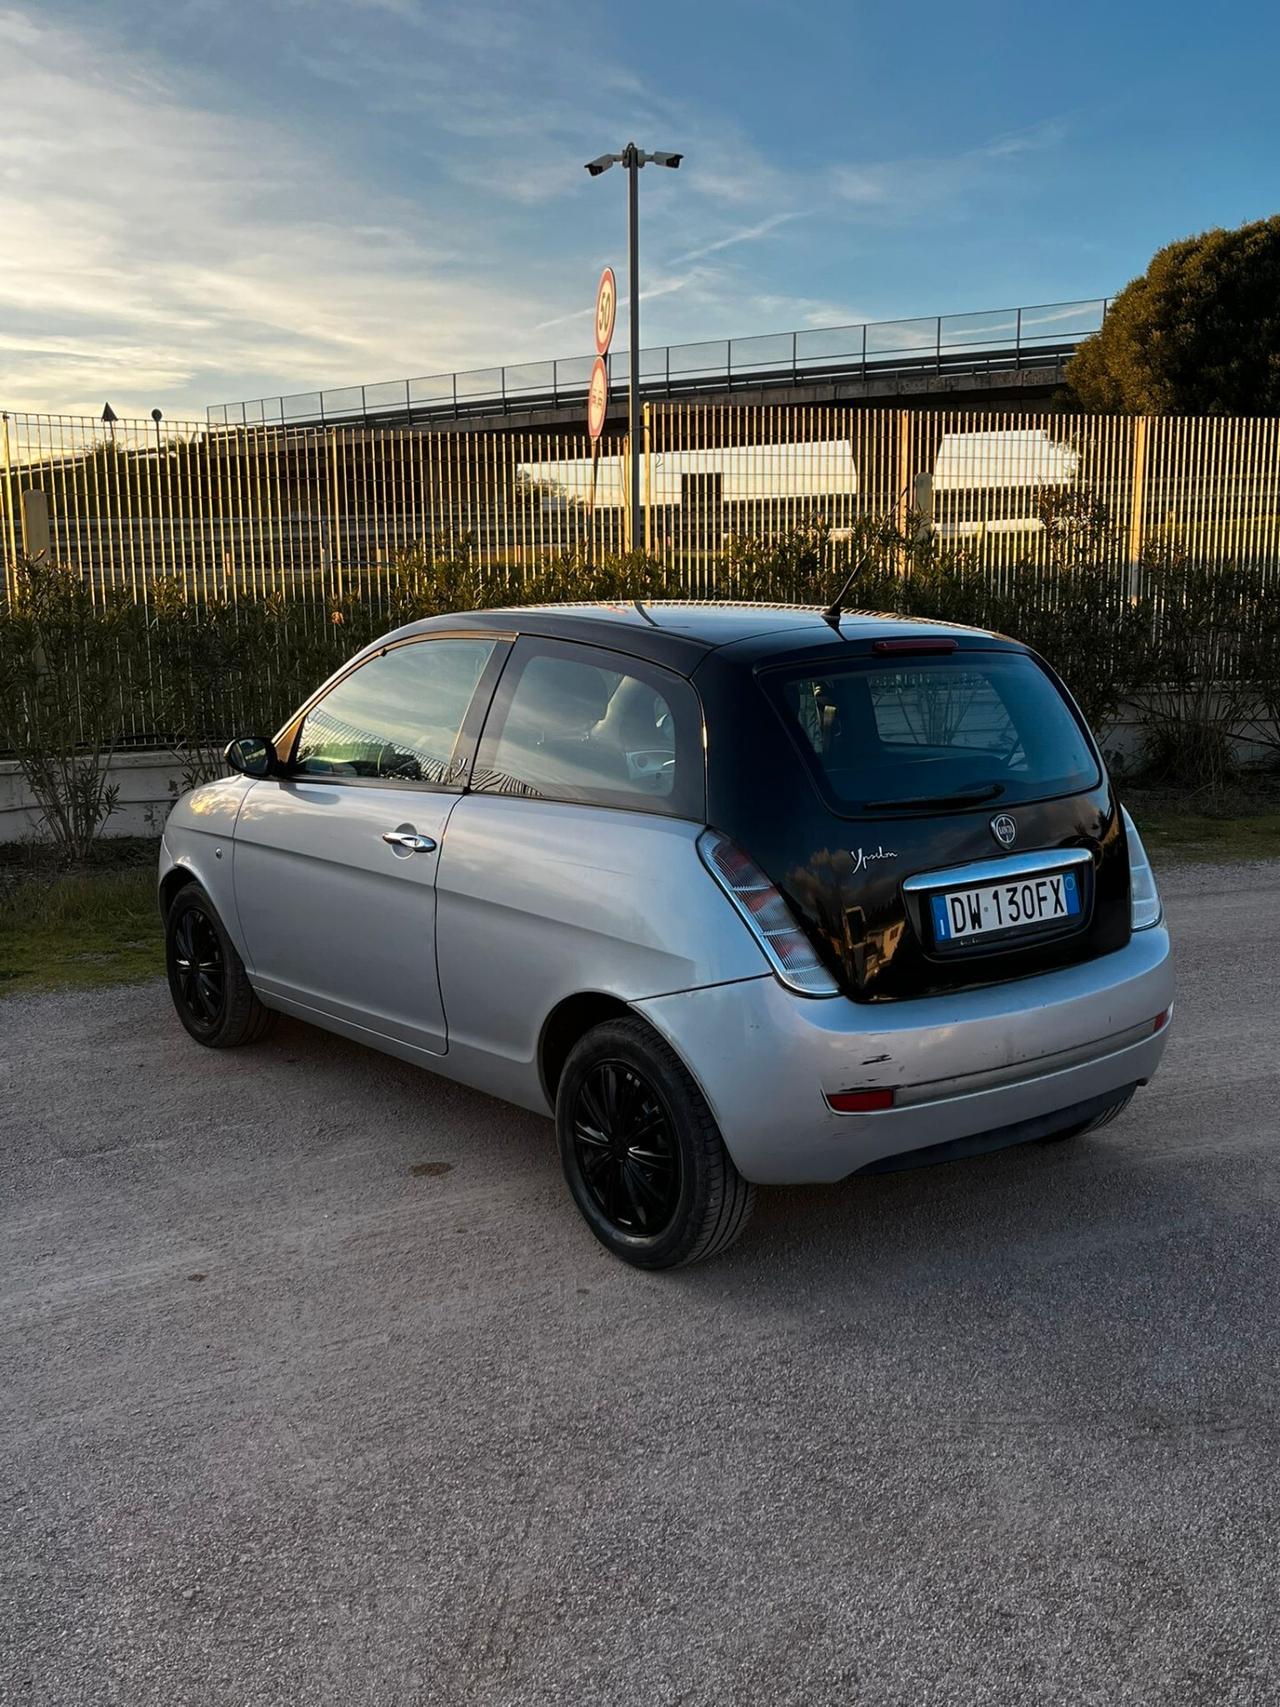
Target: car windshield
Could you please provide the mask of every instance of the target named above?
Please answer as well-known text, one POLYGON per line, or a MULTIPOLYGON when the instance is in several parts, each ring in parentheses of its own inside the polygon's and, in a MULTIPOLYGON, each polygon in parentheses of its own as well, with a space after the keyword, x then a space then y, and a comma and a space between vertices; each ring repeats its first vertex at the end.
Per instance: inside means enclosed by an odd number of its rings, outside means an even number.
POLYGON ((1098 767, 1088 738, 1057 686, 1030 655, 1007 652, 959 651, 935 656, 848 659, 830 665, 770 671, 761 682, 782 713, 831 807, 844 814, 940 810, 988 807, 1082 791, 1099 783, 1098 767))

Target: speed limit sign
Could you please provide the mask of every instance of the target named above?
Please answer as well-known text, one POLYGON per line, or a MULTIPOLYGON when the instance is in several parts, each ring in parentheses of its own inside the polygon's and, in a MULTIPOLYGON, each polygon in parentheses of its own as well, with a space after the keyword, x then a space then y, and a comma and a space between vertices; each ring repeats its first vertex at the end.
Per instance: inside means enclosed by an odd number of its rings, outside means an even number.
POLYGON ((590 437, 594 441, 599 439, 603 430, 608 402, 609 382, 606 364, 602 356, 597 356, 593 364, 588 393, 588 425, 590 437))
POLYGON ((611 268, 607 266, 602 273, 597 290, 595 317, 595 346, 598 356, 607 355, 615 325, 617 296, 615 276, 611 268))

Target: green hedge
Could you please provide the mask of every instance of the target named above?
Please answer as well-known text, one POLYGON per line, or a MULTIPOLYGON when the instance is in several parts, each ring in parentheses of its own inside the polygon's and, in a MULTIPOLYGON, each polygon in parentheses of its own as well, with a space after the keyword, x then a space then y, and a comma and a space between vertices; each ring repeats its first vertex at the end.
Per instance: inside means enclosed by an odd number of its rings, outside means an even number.
MULTIPOLYGON (((19 564, 17 596, 0 609, 0 748, 18 757, 43 807, 52 836, 70 852, 82 854, 113 805, 104 761, 123 743, 167 746, 180 755, 189 782, 218 771, 220 749, 231 734, 273 730, 315 685, 370 640, 401 623, 440 613, 508 604, 682 597, 685 585, 673 571, 645 557, 551 558, 523 572, 483 570, 465 541, 443 550, 414 549, 387 570, 347 580, 341 597, 295 596, 208 603, 187 597, 173 582, 152 586, 146 604, 97 594, 70 571, 33 563, 19 564)), ((858 570, 846 607, 893 611, 997 629, 1029 643, 1061 672, 1102 738, 1124 704, 1137 706, 1153 780, 1218 786, 1230 776, 1239 738, 1269 739, 1280 714, 1280 626, 1272 575, 1261 569, 1163 559, 1143 563, 1136 575, 1105 560, 1095 519, 1078 503, 1044 513, 1047 561, 993 572, 969 555, 874 524, 836 543, 816 521, 774 541, 731 540, 700 579, 702 597, 826 604, 853 568, 858 570)))

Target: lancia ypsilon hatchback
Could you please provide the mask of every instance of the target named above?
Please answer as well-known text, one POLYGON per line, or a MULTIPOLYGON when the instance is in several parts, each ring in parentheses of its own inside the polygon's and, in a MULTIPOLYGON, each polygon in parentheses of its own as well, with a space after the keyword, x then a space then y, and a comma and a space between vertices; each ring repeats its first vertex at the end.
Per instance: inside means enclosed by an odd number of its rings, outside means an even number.
POLYGON ((1173 1002, 1168 938, 1149 862, 1080 713, 1055 673, 1023 645, 991 633, 865 614, 827 615, 807 608, 661 603, 488 611, 412 623, 366 649, 322 686, 272 739, 248 737, 227 749, 233 775, 186 795, 167 821, 159 867, 169 983, 180 1019, 197 1042, 220 1048, 261 1037, 276 1012, 294 1015, 555 1118, 564 1177, 593 1234, 622 1259, 655 1269, 716 1254, 743 1230, 758 1183, 823 1181, 1088 1131, 1113 1118, 1157 1069, 1173 1002))

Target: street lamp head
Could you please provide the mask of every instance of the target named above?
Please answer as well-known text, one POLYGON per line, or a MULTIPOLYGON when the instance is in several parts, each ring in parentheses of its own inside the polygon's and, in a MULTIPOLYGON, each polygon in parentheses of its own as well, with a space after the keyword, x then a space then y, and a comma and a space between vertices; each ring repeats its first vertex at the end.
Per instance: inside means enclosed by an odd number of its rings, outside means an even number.
POLYGON ((586 164, 585 168, 592 177, 599 176, 609 169, 619 157, 612 154, 605 154, 586 164))

